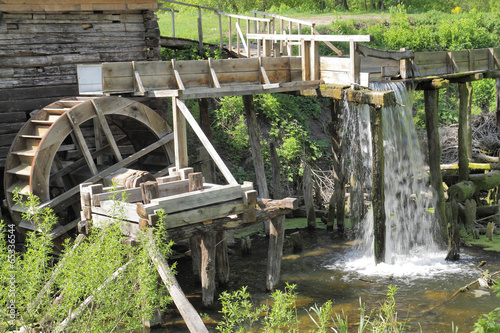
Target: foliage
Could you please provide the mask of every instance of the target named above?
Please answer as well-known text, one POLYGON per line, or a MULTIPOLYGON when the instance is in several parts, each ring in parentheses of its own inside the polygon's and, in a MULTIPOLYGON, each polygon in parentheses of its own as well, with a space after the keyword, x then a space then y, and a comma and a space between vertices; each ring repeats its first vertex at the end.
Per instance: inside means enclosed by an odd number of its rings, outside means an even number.
POLYGON ((168 61, 172 59, 181 60, 202 60, 210 58, 217 59, 222 59, 222 50, 220 49, 212 50, 209 46, 205 45, 202 54, 200 54, 199 50, 197 45, 194 45, 189 48, 180 50, 175 49, 163 48, 161 50, 161 57, 163 61, 168 61))
MULTIPOLYGON (((30 206, 27 217, 38 225, 39 231, 28 232, 26 239, 26 249, 24 253, 16 253, 13 267, 1 266, 2 286, 11 283, 5 280, 11 273, 15 274, 15 290, 11 293, 0 292, 0 303, 3 311, 11 303, 15 303, 16 321, 8 321, 4 315, 0 324, 1 329, 17 329, 21 326, 41 326, 44 331, 54 331, 72 313, 82 310, 86 312, 70 321, 65 331, 79 330, 84 326, 86 331, 97 332, 110 332, 118 329, 131 331, 142 328, 142 321, 151 318, 153 309, 164 306, 170 302, 165 286, 158 282, 156 270, 149 257, 145 241, 139 241, 136 247, 127 242, 121 231, 121 224, 119 216, 101 229, 91 227, 89 236, 77 247, 73 247, 69 239, 64 244, 61 260, 54 265, 55 258, 52 257, 52 244, 49 231, 58 219, 50 209, 34 209, 39 200, 31 194, 27 201, 30 206), (52 277, 53 285, 38 303, 34 303, 43 287, 48 281, 52 274, 61 265, 59 272, 52 277), (90 300, 93 296, 92 301, 85 307, 82 302, 90 300)), ((0 244, 0 255, 4 256, 9 251, 3 240, 0 244)), ((170 243, 162 242, 169 245, 163 247, 164 254, 170 254, 170 243)), ((166 233, 160 228, 154 237, 160 237, 166 233)), ((115 212, 121 212, 120 207, 116 207, 115 212)))
MULTIPOLYGON (((495 309, 489 313, 478 319, 474 326, 475 328, 473 333, 494 333, 500 331, 500 307, 495 309)), ((497 283, 493 288, 500 299, 500 284, 497 283)))
POLYGON ((406 330, 407 326, 407 320, 402 321, 398 320, 398 314, 396 308, 395 296, 398 289, 396 286, 389 285, 388 288, 387 297, 384 303, 379 308, 374 311, 374 315, 370 322, 371 330, 373 332, 402 332, 406 330))
MULTIPOLYGON (((298 177, 301 171, 300 166, 301 161, 306 160, 312 162, 327 154, 328 145, 320 141, 315 141, 310 138, 309 119, 316 118, 321 114, 321 101, 308 97, 283 94, 254 95, 254 103, 261 129, 265 133, 261 139, 263 156, 268 170, 271 170, 268 139, 276 142, 277 150, 282 168, 283 177, 291 182, 298 177)), ((237 168, 243 164, 248 157, 249 141, 242 99, 238 96, 221 98, 218 109, 213 111, 215 122, 214 136, 219 146, 227 147, 227 159, 237 168)))

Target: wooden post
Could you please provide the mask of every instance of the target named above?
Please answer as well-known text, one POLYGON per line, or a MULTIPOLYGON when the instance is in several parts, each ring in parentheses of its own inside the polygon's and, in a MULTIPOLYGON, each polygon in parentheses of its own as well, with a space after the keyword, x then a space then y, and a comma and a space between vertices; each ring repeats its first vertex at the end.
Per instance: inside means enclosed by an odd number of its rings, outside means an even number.
POLYGON ((202 234, 200 247, 201 249, 201 273, 202 295, 202 302, 204 307, 208 308, 212 307, 214 303, 215 289, 215 261, 216 239, 216 233, 211 231, 202 234))
POLYGON ((300 233, 300 231, 298 231, 291 234, 290 233, 290 237, 292 242, 293 253, 300 253, 303 249, 303 242, 300 233))
POLYGON ((245 256, 251 254, 251 238, 248 236, 244 236, 246 237, 241 237, 240 241, 241 247, 241 251, 243 256, 245 256))
POLYGON ((307 41, 303 40, 301 42, 301 51, 302 73, 302 81, 309 81, 311 77, 311 66, 310 68, 311 62, 310 57, 311 41, 307 41))
POLYGON ((304 200, 305 202, 307 221, 308 229, 313 231, 316 227, 316 217, 313 196, 313 183, 310 165, 306 165, 304 172, 303 181, 304 200))
POLYGON ((195 282, 198 283, 201 281, 201 247, 200 249, 201 243, 201 235, 197 234, 196 235, 189 238, 192 262, 193 273, 195 278, 195 282))
POLYGON ((229 262, 227 245, 226 236, 226 231, 218 231, 216 235, 216 273, 217 281, 223 286, 227 285, 229 281, 229 262))
POLYGON ((384 157, 383 142, 382 109, 370 105, 370 120, 372 139, 372 153, 373 157, 372 172, 372 202, 374 233, 374 245, 375 263, 378 264, 385 261, 385 248, 386 224, 385 205, 384 182, 384 157))
POLYGON ((171 21, 172 29, 172 37, 175 38, 175 10, 173 9, 171 9, 171 19, 172 23, 171 21))
POLYGON ((459 117, 458 140, 458 154, 459 176, 459 180, 462 181, 468 180, 469 176, 469 160, 472 156, 471 127, 471 114, 472 92, 472 85, 470 81, 465 83, 458 83, 460 103, 459 106, 459 117))
POLYGON ((195 173, 189 173, 188 175, 189 185, 189 192, 201 190, 203 189, 203 176, 201 172, 197 172, 195 173))
POLYGON ((259 136, 259 127, 257 121, 253 98, 253 95, 242 95, 244 105, 247 124, 249 136, 249 141, 251 148, 251 152, 255 171, 258 190, 260 197, 265 198, 269 198, 269 194, 267 186, 266 176, 264 166, 259 136))
POLYGON ((435 217, 442 231, 443 240, 446 239, 446 229, 447 225, 446 221, 445 204, 444 191, 440 166, 441 156, 441 149, 438 128, 439 130, 438 113, 438 102, 439 92, 438 88, 433 90, 424 90, 426 120, 426 127, 428 142, 430 176, 430 183, 437 197, 435 213, 435 217))
POLYGON ((500 135, 500 78, 496 78, 495 80, 496 92, 496 115, 497 133, 499 133, 500 135))
POLYGON ((223 38, 222 25, 222 21, 220 12, 218 12, 217 15, 218 15, 219 29, 219 35, 220 41, 219 45, 220 49, 223 49, 223 38))
POLYGON ((232 51, 232 26, 231 17, 228 17, 228 29, 229 39, 228 43, 229 47, 229 51, 232 51))
POLYGON ((212 131, 210 123, 209 109, 208 100, 207 98, 201 98, 199 99, 198 100, 199 110, 200 122, 200 126, 205 134, 209 141, 212 141, 212 131))
POLYGON ((177 98, 172 96, 172 108, 174 131, 174 143, 175 163, 175 167, 179 170, 188 166, 187 141, 186 122, 185 118, 177 106, 177 98))
POLYGON ((151 200, 159 197, 159 193, 158 184, 156 181, 148 181, 144 183, 141 183, 140 185, 143 204, 148 204, 152 201, 151 200))
POLYGON ((320 78, 320 65, 319 46, 319 42, 313 40, 312 42, 311 40, 310 51, 310 59, 311 63, 310 70, 311 70, 310 77, 311 80, 319 80, 320 78))
POLYGON ((338 233, 342 238, 344 233, 345 205, 345 194, 344 177, 342 167, 342 157, 341 152, 342 148, 340 144, 340 125, 341 123, 340 118, 342 110, 342 101, 337 99, 331 99, 331 121, 329 124, 329 131, 332 142, 332 162, 334 181, 334 192, 330 200, 327 224, 327 230, 333 231, 335 217, 337 220, 337 229, 338 233))
POLYGON ((280 275, 280 271, 283 249, 285 219, 285 215, 280 215, 275 218, 271 219, 270 228, 269 241, 268 264, 266 284, 267 291, 272 291, 275 287, 279 281, 280 275))
POLYGON ((360 59, 359 55, 356 51, 356 42, 355 42, 351 40, 350 43, 350 53, 351 77, 352 83, 359 84, 360 82, 360 59))
POLYGON ((450 261, 455 261, 459 259, 460 245, 460 239, 458 223, 458 204, 454 198, 453 200, 446 205, 446 212, 448 223, 447 227, 448 239, 448 252, 445 260, 450 261))
POLYGON ((279 157, 277 153, 275 141, 274 143, 273 139, 270 143, 270 155, 272 170, 273 193, 273 199, 282 199, 283 197, 282 191, 281 188, 280 171, 281 169, 280 164, 279 157))
POLYGON ((199 49, 200 55, 203 54, 203 49, 204 47, 203 42, 203 38, 202 21, 201 8, 202 7, 198 6, 198 26, 199 44, 199 49))

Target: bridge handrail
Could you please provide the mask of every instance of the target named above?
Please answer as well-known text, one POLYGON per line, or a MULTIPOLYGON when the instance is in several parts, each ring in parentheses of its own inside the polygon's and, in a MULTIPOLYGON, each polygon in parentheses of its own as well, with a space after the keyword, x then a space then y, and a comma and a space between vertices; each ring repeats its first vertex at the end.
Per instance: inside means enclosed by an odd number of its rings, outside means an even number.
POLYGON ((291 18, 271 13, 260 11, 254 10, 250 11, 256 15, 258 15, 269 16, 278 19, 295 23, 311 27, 313 27, 317 24, 312 22, 291 18))
POLYGON ((247 34, 249 39, 267 40, 280 41, 299 41, 303 40, 308 41, 312 41, 349 42, 368 42, 373 41, 373 35, 308 35, 302 34, 298 35, 284 34, 247 34))

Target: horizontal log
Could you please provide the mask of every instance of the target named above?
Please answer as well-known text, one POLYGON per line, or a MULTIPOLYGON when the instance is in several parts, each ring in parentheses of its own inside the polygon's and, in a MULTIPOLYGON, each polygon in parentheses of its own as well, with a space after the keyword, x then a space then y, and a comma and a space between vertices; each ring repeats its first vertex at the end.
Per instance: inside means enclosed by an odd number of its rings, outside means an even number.
POLYGON ((497 214, 500 212, 500 206, 498 205, 491 205, 487 206, 478 206, 476 209, 477 218, 479 219, 482 218, 497 214))
POLYGON ((59 85, 76 84, 77 80, 76 75, 61 75, 57 76, 48 76, 42 77, 24 78, 20 78, 4 79, 0 80, 0 89, 4 89, 18 87, 42 86, 45 85, 59 85))
POLYGON ((108 24, 98 23, 92 24, 88 23, 80 24, 38 24, 21 23, 15 24, 9 28, 17 33, 35 33, 39 34, 52 33, 82 33, 86 31, 92 32, 93 31, 129 32, 139 31, 137 32, 145 31, 145 27, 143 23, 118 23, 108 24))
POLYGON ((21 45, 31 41, 31 44, 65 43, 86 42, 95 42, 111 40, 119 41, 128 38, 131 40, 144 40, 146 36, 146 33, 142 31, 134 32, 121 32, 91 31, 93 32, 85 31, 84 33, 68 35, 63 33, 55 33, 48 35, 42 35, 34 33, 21 33, 9 31, 10 32, 0 34, 0 45, 14 44, 19 40, 21 45))
POLYGON ((395 105, 396 101, 394 91, 380 91, 360 90, 348 89, 347 95, 348 101, 363 104, 367 104, 374 105, 378 107, 387 107, 395 105))
POLYGON ((21 67, 27 67, 48 66, 56 64, 60 65, 65 64, 93 63, 102 61, 100 55, 96 52, 97 53, 85 54, 68 54, 64 55, 44 56, 16 57, 4 57, 0 63, 0 67, 6 67, 10 68, 21 67))
POLYGON ((77 23, 111 23, 115 22, 124 23, 143 23, 144 21, 143 15, 139 13, 135 14, 130 14, 118 13, 114 14, 94 13, 71 13, 70 15, 66 14, 56 13, 34 14, 6 13, 5 12, 4 17, 5 22, 12 23, 48 24, 77 23))
POLYGON ((449 197, 457 200, 458 201, 463 201, 467 199, 472 197, 476 192, 484 190, 489 190, 494 188, 500 185, 500 171, 496 170, 485 174, 473 174, 469 176, 469 181, 460 182, 451 186, 448 190, 449 197))
POLYGON ((11 45, 3 45, 0 51, 0 55, 9 57, 16 56, 29 56, 50 55, 73 54, 78 53, 82 54, 99 52, 103 51, 126 52, 131 52, 146 51, 146 46, 145 41, 132 41, 130 40, 125 43, 122 41, 113 42, 107 41, 102 41, 95 43, 84 43, 52 44, 39 44, 35 45, 31 44, 11 45))
POLYGON ((0 134, 17 133, 19 130, 24 124, 24 122, 8 123, 2 123, 3 121, 3 115, 0 115, 0 134))

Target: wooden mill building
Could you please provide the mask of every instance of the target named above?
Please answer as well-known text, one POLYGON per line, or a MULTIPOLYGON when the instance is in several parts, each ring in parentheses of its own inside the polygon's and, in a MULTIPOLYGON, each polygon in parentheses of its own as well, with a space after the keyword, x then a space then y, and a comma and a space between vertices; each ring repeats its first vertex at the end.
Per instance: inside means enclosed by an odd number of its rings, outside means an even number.
POLYGON ((129 61, 160 60, 160 34, 156 17, 154 13, 158 8, 157 0, 2 0, 0 4, 0 168, 4 167, 6 155, 15 135, 26 120, 29 113, 64 97, 78 96, 77 73, 77 64, 129 61))

